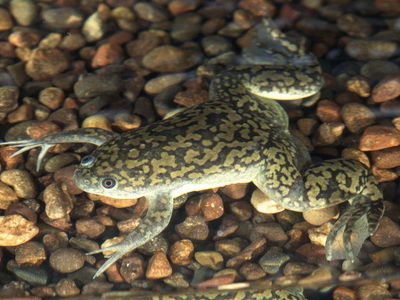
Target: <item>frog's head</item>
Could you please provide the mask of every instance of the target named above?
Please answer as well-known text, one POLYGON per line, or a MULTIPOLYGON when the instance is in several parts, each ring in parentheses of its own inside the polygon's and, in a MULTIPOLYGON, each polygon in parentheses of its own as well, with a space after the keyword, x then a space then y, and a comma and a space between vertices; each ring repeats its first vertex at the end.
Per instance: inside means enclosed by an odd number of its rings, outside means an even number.
POLYGON ((144 196, 143 190, 144 184, 142 176, 138 176, 131 170, 127 170, 125 161, 118 159, 113 162, 112 155, 108 152, 101 152, 95 151, 95 152, 82 158, 81 162, 74 174, 74 182, 79 188, 86 192, 118 199, 132 199, 144 196))

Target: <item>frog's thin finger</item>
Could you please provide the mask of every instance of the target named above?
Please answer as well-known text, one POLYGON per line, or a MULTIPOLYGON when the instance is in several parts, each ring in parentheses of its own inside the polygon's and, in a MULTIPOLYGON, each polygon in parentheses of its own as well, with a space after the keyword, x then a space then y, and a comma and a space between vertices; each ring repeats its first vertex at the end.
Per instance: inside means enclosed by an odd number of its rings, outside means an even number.
POLYGON ((37 159, 36 171, 39 172, 42 162, 44 158, 48 151, 53 145, 46 144, 42 144, 44 145, 41 145, 41 149, 37 159))
POLYGON ((21 145, 26 145, 26 144, 31 142, 34 140, 28 139, 24 140, 20 140, 4 142, 0 142, 0 146, 13 146, 20 147, 17 145, 23 146, 21 145))
POLYGON ((29 145, 29 144, 25 146, 21 145, 17 145, 16 147, 24 147, 15 152, 10 156, 11 158, 19 155, 32 149, 39 147, 40 145, 36 143, 32 143, 32 144, 29 145))
POLYGON ((86 253, 86 255, 92 255, 102 253, 109 251, 117 251, 121 249, 120 245, 118 244, 116 245, 104 248, 99 248, 101 249, 96 250, 86 253))
POLYGON ((103 273, 112 265, 123 256, 126 252, 122 251, 121 251, 112 255, 97 271, 94 275, 93 278, 94 279, 98 277, 103 273))

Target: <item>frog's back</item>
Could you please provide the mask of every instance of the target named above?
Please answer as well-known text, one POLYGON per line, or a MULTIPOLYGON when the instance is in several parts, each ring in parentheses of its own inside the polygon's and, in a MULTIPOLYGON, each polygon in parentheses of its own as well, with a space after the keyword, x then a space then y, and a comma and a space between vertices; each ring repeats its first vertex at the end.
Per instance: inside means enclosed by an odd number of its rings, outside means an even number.
POLYGON ((234 106, 227 103, 212 101, 189 109, 173 118, 169 119, 123 134, 118 138, 98 148, 93 154, 96 158, 95 176, 102 177, 110 175, 116 176, 119 182, 126 182, 135 187, 166 185, 174 184, 177 188, 191 182, 191 188, 197 183, 200 188, 208 188, 209 184, 215 185, 219 181, 221 185, 241 181, 246 182, 251 181, 251 173, 261 160, 260 154, 262 147, 268 140, 269 119, 259 118, 238 111, 234 106))

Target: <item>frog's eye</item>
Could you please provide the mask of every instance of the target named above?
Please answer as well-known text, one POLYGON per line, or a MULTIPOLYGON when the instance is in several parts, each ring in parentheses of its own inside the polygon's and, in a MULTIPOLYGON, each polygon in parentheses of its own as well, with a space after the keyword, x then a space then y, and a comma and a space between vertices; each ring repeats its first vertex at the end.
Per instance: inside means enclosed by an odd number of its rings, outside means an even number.
POLYGON ((117 183, 115 179, 111 177, 107 177, 103 178, 101 182, 102 186, 106 189, 111 189, 115 187, 117 183))
POLYGON ((83 167, 90 167, 94 164, 95 160, 95 157, 90 155, 86 156, 81 159, 80 165, 83 167))

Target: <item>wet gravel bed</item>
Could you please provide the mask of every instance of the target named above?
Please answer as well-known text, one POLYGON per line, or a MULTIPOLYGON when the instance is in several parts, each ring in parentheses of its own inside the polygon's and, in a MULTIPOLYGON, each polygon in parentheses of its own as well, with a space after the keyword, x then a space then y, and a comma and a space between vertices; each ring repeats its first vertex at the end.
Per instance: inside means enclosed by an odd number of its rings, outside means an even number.
POLYGON ((398 183, 400 172, 400 3, 395 0, 356 1, 344 0, 303 0, 293 4, 289 1, 251 0, 232 1, 172 0, 137 1, 131 0, 82 1, 72 0, 0 0, 0 131, 5 140, 36 139, 58 132, 84 127, 94 127, 121 132, 134 129, 161 119, 179 107, 188 107, 207 101, 209 83, 216 69, 234 62, 241 49, 251 42, 252 28, 263 17, 273 17, 282 30, 307 38, 307 49, 320 58, 326 83, 317 102, 286 104, 293 133, 302 139, 316 160, 340 157, 357 160, 371 168, 384 190, 386 211, 377 232, 366 241, 356 262, 326 261, 324 250, 325 239, 343 207, 333 207, 303 214, 289 211, 280 211, 250 184, 239 184, 191 195, 176 211, 168 228, 157 238, 122 259, 97 280, 92 280, 95 271, 105 260, 102 255, 86 256, 86 252, 117 243, 137 226, 146 211, 146 199, 117 200, 84 193, 73 184, 72 175, 81 157, 93 150, 90 146, 58 145, 50 151, 41 170, 36 172, 37 149, 26 155, 13 157, 14 147, 0 147, 0 296, 63 297, 100 294, 111 290, 154 291, 174 291, 189 288, 207 288, 237 282, 262 280, 277 286, 299 285, 313 288, 332 286, 324 291, 335 299, 394 299, 400 295, 400 187, 398 183))

